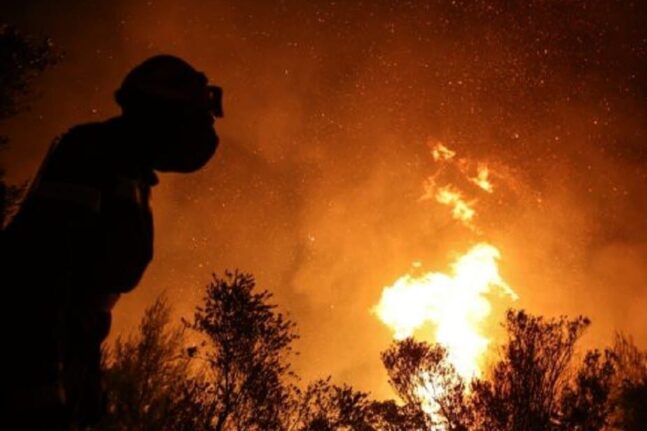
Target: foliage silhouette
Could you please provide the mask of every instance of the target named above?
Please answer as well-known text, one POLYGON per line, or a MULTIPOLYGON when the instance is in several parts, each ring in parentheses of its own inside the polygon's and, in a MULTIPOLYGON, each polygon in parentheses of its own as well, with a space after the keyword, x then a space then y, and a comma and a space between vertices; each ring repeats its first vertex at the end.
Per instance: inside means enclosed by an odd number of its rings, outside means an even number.
POLYGON ((296 339, 295 324, 276 311, 268 291, 255 291, 255 281, 251 275, 234 272, 220 278, 214 275, 201 306, 197 308, 192 322, 184 321, 184 329, 191 329, 189 333, 168 327, 169 309, 166 300, 159 300, 146 311, 137 335, 118 340, 112 350, 106 353, 107 388, 109 392, 108 415, 96 431, 145 430, 259 430, 263 429, 301 431, 338 430, 400 430, 409 418, 394 402, 374 402, 367 393, 357 391, 347 385, 335 385, 327 378, 314 381, 302 388, 296 375, 291 371, 289 361, 293 354, 291 343, 296 339), (187 341, 192 335, 199 340, 186 348, 187 341))
POLYGON ((328 431, 344 429, 363 431, 370 431, 376 429, 374 425, 378 418, 378 414, 374 407, 374 402, 370 400, 368 393, 360 392, 347 385, 339 386, 332 384, 329 379, 318 380, 312 383, 303 391, 295 387, 293 400, 296 407, 289 417, 286 429, 293 429, 303 431, 328 431))
POLYGON ((204 339, 195 355, 204 362, 204 373, 193 384, 200 389, 201 427, 218 431, 227 429, 254 430, 281 429, 283 408, 290 400, 289 381, 295 377, 290 369, 289 358, 292 353, 291 343, 297 338, 294 323, 275 310, 276 306, 268 303, 272 296, 268 291, 254 292, 255 282, 251 275, 237 272, 227 272, 223 278, 213 277, 201 306, 197 308, 192 322, 186 322, 187 327, 197 331, 204 339))
POLYGON ((189 356, 183 353, 184 337, 182 327, 170 327, 170 308, 166 298, 160 297, 145 311, 137 333, 116 340, 113 350, 104 354, 105 381, 109 397, 107 403, 108 414, 95 429, 109 431, 131 431, 175 430, 183 421, 183 416, 192 408, 191 399, 185 392, 185 384, 189 374, 189 356))
POLYGON ((505 431, 596 430, 606 425, 610 412, 607 408, 611 381, 614 371, 609 353, 601 354, 595 351, 587 353, 574 381, 571 377, 572 361, 576 351, 576 343, 591 322, 582 316, 569 321, 566 317, 550 319, 530 315, 523 311, 511 311, 507 313, 505 325, 509 340, 502 350, 500 360, 495 365, 489 380, 479 380, 472 383, 472 399, 478 420, 477 427, 505 431))
POLYGON ((590 323, 585 317, 548 319, 521 311, 508 311, 504 325, 509 337, 488 375, 468 383, 459 376, 449 362, 447 352, 443 347, 409 339, 395 342, 381 355, 389 380, 399 400, 375 401, 369 394, 345 385, 335 385, 329 376, 303 386, 291 369, 292 345, 297 336, 295 324, 278 311, 269 292, 256 289, 254 278, 249 274, 227 272, 223 278, 214 275, 202 303, 182 328, 170 328, 168 304, 162 298, 147 310, 137 335, 117 341, 108 361, 109 416, 97 430, 205 430, 366 431, 444 430, 553 431, 644 430, 645 392, 647 377, 647 354, 639 350, 626 338, 619 337, 613 349, 588 351, 577 361, 576 343, 590 323), (189 338, 194 342, 186 348, 189 338))
MULTIPOLYGON (((0 21, 0 123, 15 115, 28 106, 27 96, 31 94, 33 80, 44 71, 58 62, 60 58, 49 39, 36 37, 19 32, 16 28, 0 21)), ((5 219, 14 212, 17 204, 26 186, 7 185, 3 180, 5 171, 0 167, 0 229, 4 224, 5 219)), ((8 137, 0 134, 0 150, 8 144, 8 137)))
POLYGON ((627 431, 639 431, 644 430, 647 423, 647 352, 638 349, 631 338, 623 334, 617 334, 613 349, 617 366, 617 372, 614 390, 615 409, 613 424, 619 429, 627 431))

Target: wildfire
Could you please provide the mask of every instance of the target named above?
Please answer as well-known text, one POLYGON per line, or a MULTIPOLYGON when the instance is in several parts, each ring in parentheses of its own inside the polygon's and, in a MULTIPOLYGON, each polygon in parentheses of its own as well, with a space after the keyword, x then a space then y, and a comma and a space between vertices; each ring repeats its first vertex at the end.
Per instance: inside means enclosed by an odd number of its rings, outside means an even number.
MULTIPOLYGON (((395 339, 399 340, 410 336, 429 324, 434 328, 434 341, 444 346, 447 351, 447 359, 460 377, 467 381, 482 375, 482 367, 491 339, 483 332, 492 317, 491 293, 495 292, 515 300, 519 297, 500 275, 497 262, 500 258, 500 251, 490 244, 481 241, 453 262, 448 273, 428 272, 421 275, 406 274, 397 279, 392 285, 384 288, 379 302, 374 310, 380 320, 393 330, 395 339)), ((495 188, 490 180, 490 171, 485 164, 472 161, 466 158, 456 158, 456 152, 437 142, 432 147, 432 156, 439 167, 435 174, 429 177, 424 185, 424 193, 420 200, 432 199, 451 208, 452 218, 478 234, 482 233, 474 224, 476 198, 466 200, 464 191, 450 182, 451 178, 458 178, 458 183, 471 182, 484 192, 493 193, 495 188), (449 171, 452 175, 443 175, 449 171)), ((433 418, 440 418, 438 400, 446 390, 438 376, 423 374, 417 377, 417 393, 421 397, 423 410, 433 418)), ((432 431, 447 431, 440 419, 432 431)), ((420 273, 421 263, 414 262, 416 273, 420 273)))
POLYGON ((490 315, 492 308, 487 296, 493 290, 517 300, 517 295, 500 275, 497 263, 501 252, 495 247, 484 242, 476 245, 452 264, 450 273, 429 272, 421 276, 404 275, 383 290, 381 298, 375 310, 380 320, 392 329, 396 339, 402 339, 411 335, 427 323, 431 323, 435 328, 435 341, 445 346, 448 351, 448 359, 459 375, 468 380, 481 375, 481 364, 490 340, 482 331, 482 326, 490 315))

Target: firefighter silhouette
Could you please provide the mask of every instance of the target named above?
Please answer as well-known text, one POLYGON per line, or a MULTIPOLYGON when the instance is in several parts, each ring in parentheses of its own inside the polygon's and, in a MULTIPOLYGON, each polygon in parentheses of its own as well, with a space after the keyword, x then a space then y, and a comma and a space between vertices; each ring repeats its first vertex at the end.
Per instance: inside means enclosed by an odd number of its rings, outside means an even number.
POLYGON ((103 404, 100 384, 100 344, 108 334, 111 322, 111 310, 120 295, 135 288, 153 256, 153 220, 149 201, 151 189, 159 181, 155 171, 189 173, 200 169, 214 154, 219 141, 214 129, 214 117, 222 117, 221 88, 208 85, 207 77, 179 58, 160 54, 147 60, 130 71, 115 95, 123 114, 103 122, 77 126, 65 133, 51 148, 18 213, 2 233, 1 252, 3 309, 1 315, 3 335, 2 372, 1 429, 58 430, 80 429, 98 419, 103 404))

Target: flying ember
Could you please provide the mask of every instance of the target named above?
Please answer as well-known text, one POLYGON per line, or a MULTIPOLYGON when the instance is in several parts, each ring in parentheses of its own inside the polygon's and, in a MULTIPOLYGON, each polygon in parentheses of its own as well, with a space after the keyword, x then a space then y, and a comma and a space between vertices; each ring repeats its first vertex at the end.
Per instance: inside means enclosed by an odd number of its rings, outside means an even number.
POLYGON ((494 190, 492 183, 489 180, 489 170, 487 166, 480 164, 477 170, 477 176, 469 179, 475 184, 483 190, 491 194, 494 190))
POLYGON ((436 191, 435 198, 437 202, 446 205, 451 206, 452 210, 452 217, 456 220, 458 220, 466 224, 470 223, 475 215, 475 211, 470 202, 468 202, 463 198, 461 193, 449 186, 442 186, 436 191))
POLYGON ((432 147, 432 155, 435 161, 446 160, 452 159, 456 155, 455 151, 451 150, 442 144, 438 143, 432 147))

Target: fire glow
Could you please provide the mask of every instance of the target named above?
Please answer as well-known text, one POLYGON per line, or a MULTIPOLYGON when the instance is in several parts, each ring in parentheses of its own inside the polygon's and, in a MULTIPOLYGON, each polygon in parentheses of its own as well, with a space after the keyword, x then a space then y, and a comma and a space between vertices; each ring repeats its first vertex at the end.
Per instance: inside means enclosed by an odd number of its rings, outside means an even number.
POLYGON ((435 196, 436 201, 441 204, 450 206, 452 209, 452 216, 455 220, 459 220, 469 226, 476 212, 475 211, 471 203, 466 201, 460 192, 449 186, 444 186, 437 189, 435 196))
POLYGON ((479 165, 477 169, 477 176, 469 179, 475 184, 483 190, 491 194, 494 190, 493 186, 489 179, 489 168, 485 165, 479 165))
POLYGON ((501 252, 495 247, 486 243, 478 243, 454 262, 449 273, 435 272, 428 272, 420 276, 404 275, 383 290, 381 298, 375 310, 380 320, 393 330, 395 339, 402 339, 411 336, 426 324, 431 323, 435 329, 435 341, 446 347, 448 351, 448 359, 459 375, 468 380, 481 375, 481 364, 490 340, 481 328, 490 315, 492 307, 487 297, 491 292, 497 292, 516 300, 518 296, 500 275, 497 263, 501 252))
POLYGON ((473 221, 476 214, 476 199, 467 199, 464 193, 452 184, 444 184, 439 182, 438 177, 444 170, 453 170, 463 177, 465 181, 476 186, 478 191, 484 191, 491 195, 494 191, 494 187, 490 178, 491 171, 485 163, 475 163, 465 158, 456 157, 457 153, 441 143, 437 142, 431 146, 431 154, 438 167, 438 171, 427 179, 424 185, 424 193, 420 200, 434 200, 443 205, 450 207, 452 218, 473 230, 476 230, 473 221))
MULTIPOLYGON (((425 336, 447 348, 448 359, 458 375, 467 381, 482 376, 482 368, 491 338, 484 330, 493 318, 492 293, 515 300, 519 297, 500 275, 498 264, 502 254, 494 245, 481 241, 455 259, 447 273, 430 271, 418 275, 406 274, 400 277, 391 285, 384 288, 379 302, 374 310, 379 319, 393 331, 396 341, 413 336, 429 324, 433 329, 433 337, 425 336)), ((439 165, 437 173, 428 179, 424 186, 425 192, 421 200, 432 199, 439 203, 450 207, 452 218, 475 232, 480 232, 473 223, 476 212, 475 205, 477 199, 467 200, 463 191, 452 183, 438 184, 439 172, 447 168, 453 169, 463 177, 463 183, 475 184, 478 192, 493 193, 495 188, 490 180, 490 171, 485 164, 471 161, 465 158, 456 158, 456 152, 437 141, 431 148, 433 159, 439 165)), ((434 400, 430 398, 428 410, 433 413, 434 400)), ((428 385, 423 384, 420 392, 429 393, 428 385)), ((429 377, 420 376, 423 382, 432 383, 429 377)), ((421 263, 416 263, 416 274, 420 273, 421 263)), ((436 388, 433 392, 438 393, 443 388, 436 388)))

